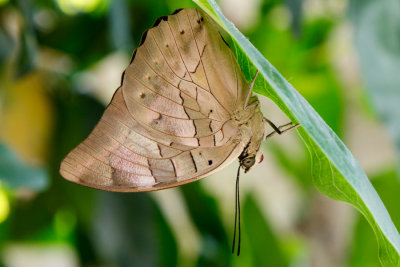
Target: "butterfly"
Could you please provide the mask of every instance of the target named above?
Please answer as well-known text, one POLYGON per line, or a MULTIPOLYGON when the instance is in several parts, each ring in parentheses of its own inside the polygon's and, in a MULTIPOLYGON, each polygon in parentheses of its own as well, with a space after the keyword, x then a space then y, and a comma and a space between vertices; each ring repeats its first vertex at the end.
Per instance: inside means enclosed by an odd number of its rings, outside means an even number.
MULTIPOLYGON (((238 158, 241 168, 246 172, 263 159, 259 148, 263 141, 276 133, 281 134, 297 126, 291 123, 278 127, 261 114, 258 98, 251 93, 258 71, 251 83, 246 80, 231 49, 217 29, 211 18, 202 11, 192 8, 178 10, 171 15, 160 17, 151 28, 144 33, 138 47, 134 52, 129 65, 123 73, 120 85, 97 125, 87 138, 67 155, 61 164, 60 173, 65 179, 78 184, 107 191, 138 192, 165 189, 196 181, 223 168, 238 158), (267 123, 275 130, 271 133, 267 133, 267 123)), ((238 197, 238 181, 237 177, 237 199, 238 197)))

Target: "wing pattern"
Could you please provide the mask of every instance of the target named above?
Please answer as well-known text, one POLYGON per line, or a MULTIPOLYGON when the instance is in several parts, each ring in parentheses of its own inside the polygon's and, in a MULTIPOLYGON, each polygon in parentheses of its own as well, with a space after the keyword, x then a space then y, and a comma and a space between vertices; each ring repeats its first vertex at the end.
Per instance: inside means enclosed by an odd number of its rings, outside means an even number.
POLYGON ((243 151, 243 146, 238 138, 238 128, 231 118, 244 99, 248 85, 232 53, 207 15, 195 9, 184 9, 179 12, 159 20, 156 26, 148 30, 134 54, 131 63, 124 72, 121 86, 116 92, 98 124, 86 140, 68 154, 61 164, 60 172, 62 176, 69 180, 83 185, 110 191, 151 191, 176 186, 196 180, 211 174, 234 160, 243 151))

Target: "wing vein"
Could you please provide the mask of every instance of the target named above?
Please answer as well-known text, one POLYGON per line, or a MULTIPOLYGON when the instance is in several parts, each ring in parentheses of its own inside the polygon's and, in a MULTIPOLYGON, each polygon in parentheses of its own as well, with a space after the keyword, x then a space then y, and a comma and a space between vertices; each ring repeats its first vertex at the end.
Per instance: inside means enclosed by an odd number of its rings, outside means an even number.
MULTIPOLYGON (((142 81, 132 74, 128 72, 127 73, 128 75, 136 80, 145 87, 154 93, 160 96, 161 97, 165 98, 179 105, 181 105, 181 104, 167 97, 162 95, 155 91, 151 88, 144 84, 142 81)), ((206 117, 208 117, 200 111, 184 106, 187 108, 196 112, 198 112, 206 117)), ((217 120, 213 119, 213 120, 218 121, 220 120, 217 120)), ((183 93, 187 95, 184 91, 183 93)), ((177 89, 180 91, 182 90, 177 89)), ((189 94, 188 96, 190 97, 189 94)), ((132 98, 131 96, 130 98, 132 98)), ((157 113, 159 113, 158 111, 157 113)))
POLYGON ((198 171, 196 163, 193 156, 192 152, 190 150, 189 154, 190 153, 191 158, 194 165, 195 170, 196 174, 198 171))
POLYGON ((176 168, 174 163, 172 159, 169 159, 173 167, 175 177, 177 177, 176 168))
MULTIPOLYGON (((194 42, 196 46, 196 49, 198 53, 199 57, 199 65, 201 61, 201 63, 205 76, 207 83, 207 84, 210 89, 210 94, 211 92, 211 88, 207 75, 202 59, 202 54, 201 54, 199 49, 198 44, 194 35, 193 28, 191 24, 190 18, 189 17, 187 13, 186 12, 187 19, 188 17, 189 24, 191 31, 194 42)), ((203 52, 204 54, 204 49, 203 52)), ((206 44, 205 45, 206 47, 206 44)))
MULTIPOLYGON (((183 93, 189 97, 195 100, 195 98, 194 98, 188 94, 184 92, 179 88, 179 84, 178 83, 178 87, 173 84, 169 81, 162 75, 154 69, 152 67, 150 64, 141 53, 139 53, 141 58, 145 61, 145 62, 153 71, 155 73, 160 77, 166 82, 175 88, 179 91, 183 93)), ((193 83, 193 82, 183 79, 178 76, 176 76, 180 79, 188 82, 193 83)), ((176 102, 174 103, 178 103, 169 98, 164 96, 165 98, 170 99, 170 100, 176 102)), ((159 94, 156 92, 155 92, 155 93, 159 94)), ((199 111, 198 111, 198 112, 202 113, 199 111)), ((142 84, 144 85, 143 82, 142 84)), ((195 85, 197 85, 196 83, 195 85)), ((163 96, 162 94, 161 96, 163 96)), ((196 109, 195 111, 197 111, 196 109)))
POLYGON ((184 66, 185 66, 186 71, 189 75, 191 79, 192 84, 193 83, 193 79, 190 72, 189 71, 187 67, 185 62, 184 61, 178 46, 177 43, 176 39, 170 25, 168 21, 166 21, 167 24, 171 34, 174 40, 175 45, 177 49, 179 55, 182 61, 184 66))
MULTIPOLYGON (((112 177, 105 176, 103 173, 96 171, 93 169, 73 159, 72 160, 73 162, 72 161, 71 163, 71 159, 65 159, 65 162, 71 164, 72 166, 74 162, 75 163, 80 165, 92 172, 96 174, 104 177, 110 180, 113 180, 112 177)), ((140 174, 129 172, 119 169, 117 169, 113 167, 111 167, 111 168, 128 173, 139 176, 150 177, 154 178, 153 176, 144 174, 140 174)), ((167 177, 171 177, 169 176, 164 176, 167 177)))
MULTIPOLYGON (((208 137, 214 135, 218 132, 221 131, 224 139, 225 135, 223 131, 223 127, 226 123, 230 121, 231 120, 226 120, 216 131, 208 135, 202 136, 200 137, 208 137)), ((131 130, 140 135, 150 140, 155 142, 156 143, 160 143, 155 140, 146 136, 143 135, 131 128, 123 122, 119 120, 116 120, 120 123, 130 130, 131 130)), ((164 133, 164 132, 158 130, 151 127, 146 124, 145 123, 146 126, 159 132, 166 135, 179 138, 194 138, 192 137, 184 137, 172 135, 168 133, 164 133)), ((128 110, 129 114, 132 118, 135 121, 142 125, 143 125, 143 123, 135 119, 133 115, 128 110)), ((180 150, 182 153, 188 150, 182 150, 174 147, 174 149, 180 150)), ((112 105, 116 107, 118 107, 114 105, 112 101, 111 103, 112 105)), ((185 145, 185 146, 192 147, 192 146, 185 145)), ((124 102, 124 103, 126 107, 125 99, 124 102)), ((112 126, 109 122, 108 125, 109 123, 111 127, 112 126)))
MULTIPOLYGON (((136 165, 147 168, 149 167, 147 166, 137 162, 132 161, 128 159, 122 157, 109 150, 102 146, 99 142, 94 139, 91 139, 92 141, 96 143, 106 151, 113 155, 117 157, 133 164, 136 165)), ((85 144, 85 142, 81 143, 83 144, 90 149, 93 150, 89 145, 85 144)), ((132 151, 132 153, 136 154, 137 155, 142 157, 144 156, 132 151)), ((158 170, 162 170, 164 169, 155 168, 154 169, 158 170)), ((163 159, 159 159, 157 160, 161 160, 163 159)), ((144 157, 145 158, 147 158, 148 157, 144 157)), ((168 159, 167 157, 166 159, 168 159)))
POLYGON ((157 41, 154 37, 152 32, 150 30, 150 34, 151 34, 154 41, 158 49, 162 55, 164 59, 165 63, 166 62, 170 69, 175 75, 177 77, 182 80, 189 82, 193 82, 192 81, 184 79, 184 78, 179 76, 179 74, 178 76, 170 65, 164 54, 159 46, 159 45, 157 41))
MULTIPOLYGON (((127 107, 127 109, 131 117, 137 122, 142 125, 145 125, 150 128, 158 132, 169 136, 181 138, 194 138, 192 137, 178 136, 170 134, 171 133, 164 132, 155 128, 154 128, 147 124, 136 119, 135 118, 131 113, 127 107)), ((219 131, 220 130, 221 130, 224 125, 232 119, 230 119, 225 121, 224 121, 220 128, 216 131, 208 135, 202 136, 200 137, 207 137, 213 135, 219 131)), ((206 118, 202 120, 209 119, 210 118, 206 118)), ((124 101, 125 103, 125 98, 124 101)), ((126 102, 125 105, 126 107, 126 102)), ((129 126, 128 128, 130 129, 129 126)), ((200 118, 199 120, 201 120, 200 118)), ((221 122, 220 120, 219 122, 221 122)))
MULTIPOLYGON (((201 118, 197 118, 193 119, 189 118, 190 119, 181 118, 169 115, 152 109, 144 104, 138 101, 134 98, 132 96, 128 95, 128 98, 132 99, 135 102, 147 109, 156 113, 163 115, 163 116, 172 118, 181 120, 185 120, 189 121, 210 119, 209 117, 201 118)), ((220 122, 222 121, 214 120, 216 119, 211 119, 212 120, 220 122)))
MULTIPOLYGON (((157 141, 142 134, 137 131, 136 131, 132 128, 127 125, 122 121, 118 120, 115 120, 120 123, 130 130, 134 131, 136 133, 141 136, 150 140, 156 143, 158 143, 157 141)), ((133 120, 139 123, 133 116, 129 113, 130 117, 132 117, 133 120)), ((111 103, 112 105, 118 109, 120 108, 114 104, 113 103, 112 101, 111 103)), ((183 151, 187 151, 188 150, 183 150, 176 148, 173 149, 179 150, 183 152, 183 151)), ((112 125, 105 120, 105 122, 107 122, 111 127, 112 125)))
MULTIPOLYGON (((100 129, 103 133, 113 139, 122 146, 131 152, 138 155, 143 157, 146 158, 157 160, 160 160, 160 158, 155 158, 143 155, 139 153, 135 152, 128 147, 126 146, 118 140, 111 135, 105 131, 101 129, 100 129)), ((179 155, 185 152, 186 151, 183 151, 171 157, 162 158, 165 159, 166 159, 174 157, 179 155)), ((92 134, 96 136, 98 135, 93 132, 92 134)))
MULTIPOLYGON (((152 170, 150 169, 150 165, 148 166, 140 165, 142 166, 146 167, 151 172, 151 176, 144 174, 137 173, 133 172, 129 172, 119 168, 116 168, 110 164, 92 155, 85 151, 81 148, 79 146, 76 148, 80 150, 89 156, 100 162, 101 162, 106 165, 111 167, 112 169, 116 169, 122 171, 124 171, 131 174, 141 176, 145 176, 154 177, 152 174, 152 170)), ((170 172, 170 171, 162 169, 158 169, 166 172, 170 172)), ((139 164, 134 163, 130 161, 128 161, 135 165, 139 165, 139 164)), ((124 159, 114 154, 112 155, 114 155, 122 159, 124 159)), ((147 158, 147 161, 149 161, 149 158, 147 158)), ((167 177, 171 177, 169 176, 164 176, 167 177)), ((156 169, 158 168, 153 168, 156 169)))
MULTIPOLYGON (((200 61, 202 64, 202 66, 205 76, 208 86, 210 89, 209 93, 211 93, 214 97, 216 100, 220 105, 228 114, 232 114, 232 112, 229 112, 225 106, 220 102, 218 98, 217 99, 213 93, 212 94, 212 89, 209 82, 207 75, 207 73, 204 66, 202 59, 202 54, 200 54, 200 50, 199 50, 197 42, 194 36, 194 34, 192 26, 190 22, 190 19, 188 18, 189 19, 189 23, 190 27, 194 42, 195 42, 196 46, 196 50, 197 50, 199 55, 200 61)), ((199 86, 200 88, 202 87, 200 86, 199 86)), ((188 16, 187 13, 186 15, 188 16)), ((178 50, 179 52, 179 47, 178 50)), ((204 51, 203 52, 204 54, 204 51)))
MULTIPOLYGON (((150 125, 149 125, 145 123, 135 119, 135 121, 136 121, 142 125, 145 125, 153 130, 162 134, 163 134, 174 137, 183 138, 193 138, 195 137, 183 136, 179 136, 166 132, 163 131, 155 128, 150 125)), ((213 132, 212 133, 208 135, 200 136, 201 137, 206 137, 211 136, 215 134, 220 130, 221 130, 224 125, 231 120, 226 120, 220 127, 217 131, 213 132)), ((133 118, 135 117, 130 113, 129 109, 128 111, 133 118)), ((200 120, 208 120, 208 118, 204 119, 197 119, 200 120)))

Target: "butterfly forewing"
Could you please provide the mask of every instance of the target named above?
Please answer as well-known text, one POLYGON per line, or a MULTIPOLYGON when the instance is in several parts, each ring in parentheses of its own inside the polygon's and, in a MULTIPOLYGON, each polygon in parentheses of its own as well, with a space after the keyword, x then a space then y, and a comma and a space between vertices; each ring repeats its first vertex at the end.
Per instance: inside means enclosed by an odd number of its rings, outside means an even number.
POLYGON ((157 25, 148 31, 139 47, 135 52, 131 63, 124 73, 121 86, 116 92, 98 124, 86 140, 68 154, 61 164, 60 174, 68 180, 87 186, 112 191, 151 191, 176 186, 199 179, 212 173, 233 161, 243 151, 243 145, 238 136, 239 130, 232 117, 239 106, 243 103, 249 87, 232 53, 207 15, 195 9, 184 9, 179 12, 159 20, 157 25))

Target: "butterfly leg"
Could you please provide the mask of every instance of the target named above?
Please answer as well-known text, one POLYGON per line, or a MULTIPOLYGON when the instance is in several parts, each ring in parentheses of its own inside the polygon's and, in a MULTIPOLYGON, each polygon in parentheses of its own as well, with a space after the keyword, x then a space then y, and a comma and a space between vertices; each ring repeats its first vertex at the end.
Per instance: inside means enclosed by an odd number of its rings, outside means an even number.
POLYGON ((275 131, 271 133, 267 135, 266 135, 265 139, 267 139, 277 133, 278 134, 280 135, 288 131, 296 128, 300 126, 300 124, 293 125, 293 123, 291 122, 288 123, 280 126, 279 127, 274 124, 273 122, 268 119, 264 117, 264 121, 268 123, 274 130, 275 131), (291 127, 288 127, 289 126, 291 127))
POLYGON ((249 100, 252 94, 252 92, 256 79, 258 75, 259 71, 257 70, 253 79, 250 85, 250 88, 244 104, 244 110, 247 107, 249 100))

